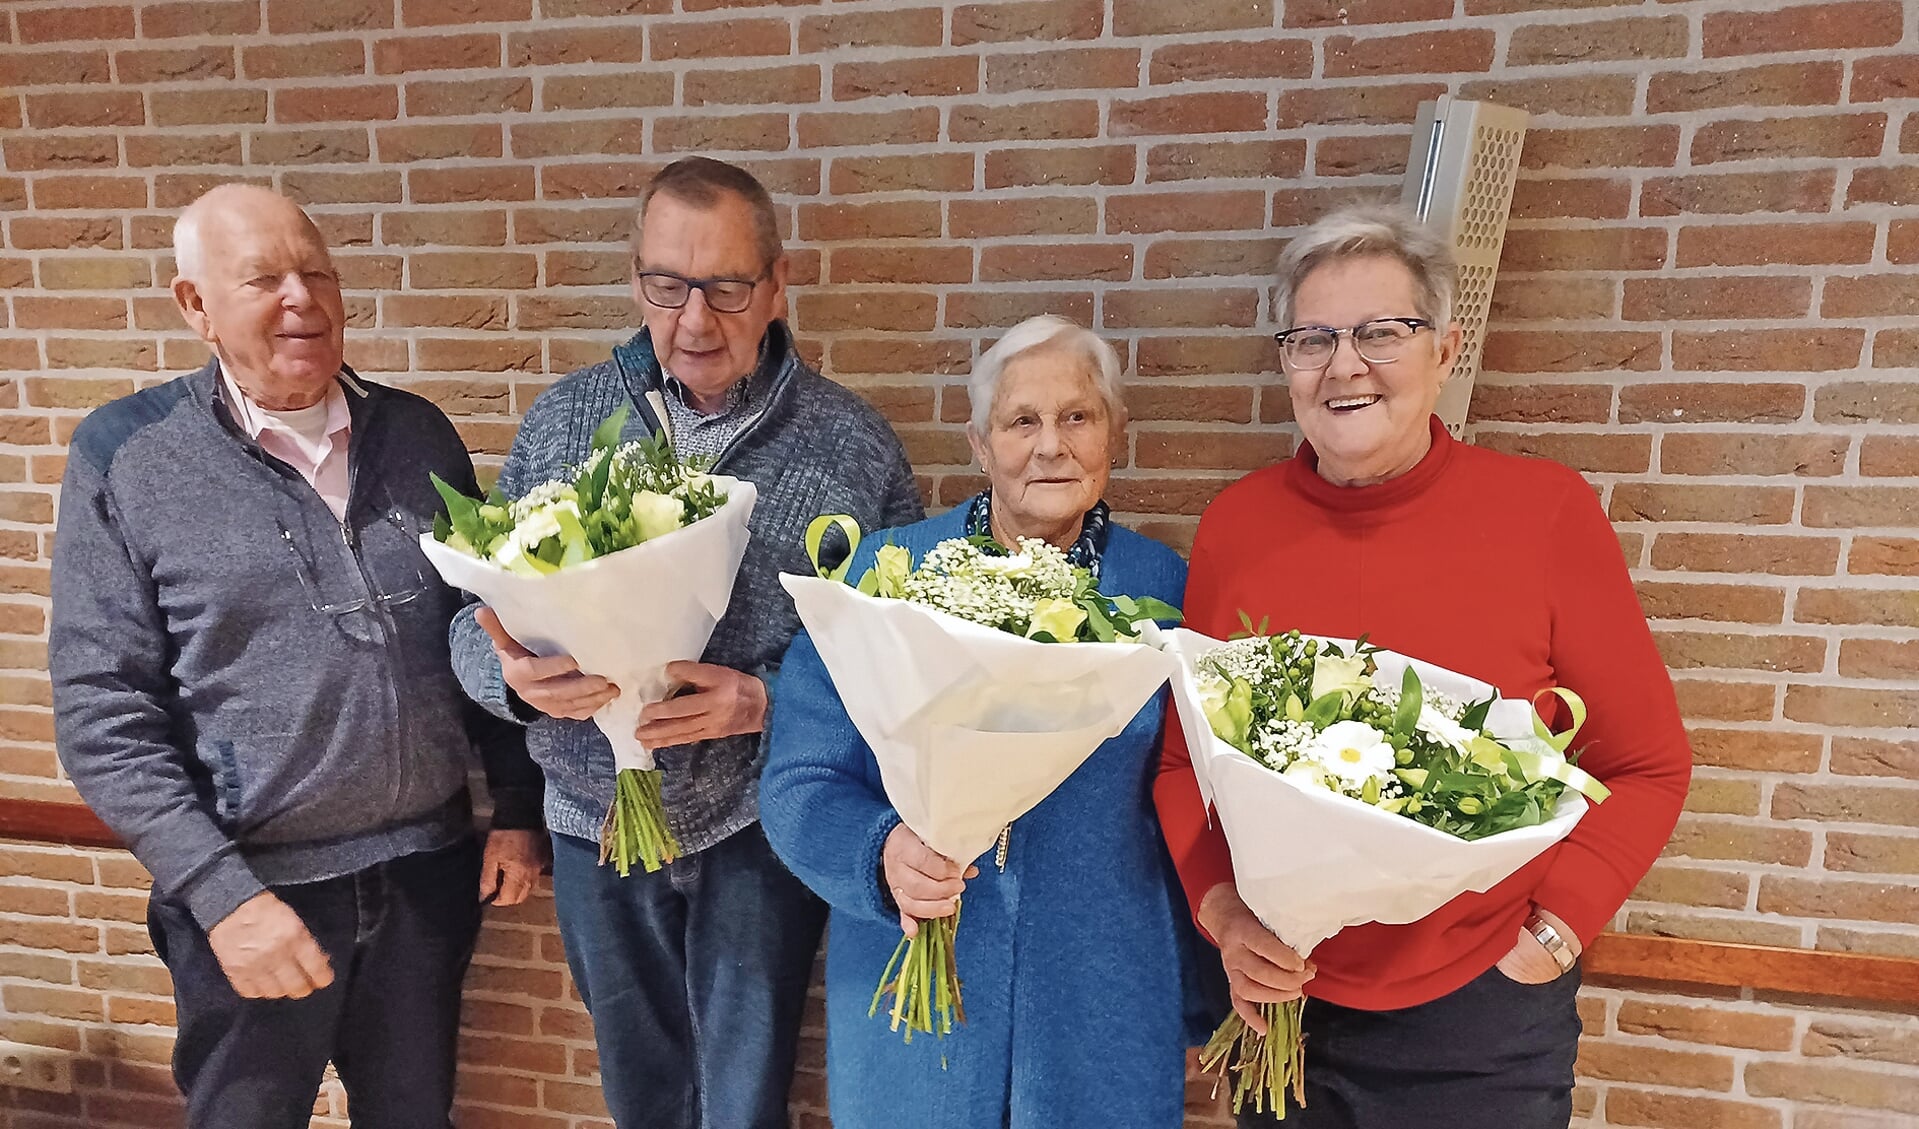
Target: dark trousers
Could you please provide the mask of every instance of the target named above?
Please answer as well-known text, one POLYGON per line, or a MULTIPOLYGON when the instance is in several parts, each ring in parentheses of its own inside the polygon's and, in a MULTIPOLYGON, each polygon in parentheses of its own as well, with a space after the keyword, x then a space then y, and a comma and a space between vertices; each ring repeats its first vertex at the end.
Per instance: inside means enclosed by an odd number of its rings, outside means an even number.
POLYGON ((597 845, 567 836, 554 834, 554 902, 569 964, 594 1023, 604 1097, 619 1129, 787 1129, 787 1105, 806 995, 826 909, 773 855, 757 822, 704 851, 684 856, 652 875, 635 868, 626 879, 597 863, 597 845))
POLYGON ((335 977, 329 986, 303 999, 244 999, 234 992, 200 927, 181 903, 150 899, 148 921, 154 946, 173 978, 178 1019, 173 1073, 186 1099, 190 1129, 306 1129, 328 1060, 333 1062, 347 1092, 354 1129, 442 1129, 450 1125, 461 987, 479 926, 479 843, 472 839, 439 851, 410 855, 334 879, 273 889, 300 917, 328 957, 335 977))
POLYGON ((1544 985, 1519 985, 1494 968, 1452 993, 1420 1006, 1384 1012, 1360 1011, 1309 999, 1304 1006, 1306 1104, 1280 1122, 1270 1115, 1242 1114, 1237 1123, 1243 1129, 1474 1129, 1565 1129, 1571 1121, 1573 1072, 1581 1027, 1576 1011, 1579 970, 1544 985))

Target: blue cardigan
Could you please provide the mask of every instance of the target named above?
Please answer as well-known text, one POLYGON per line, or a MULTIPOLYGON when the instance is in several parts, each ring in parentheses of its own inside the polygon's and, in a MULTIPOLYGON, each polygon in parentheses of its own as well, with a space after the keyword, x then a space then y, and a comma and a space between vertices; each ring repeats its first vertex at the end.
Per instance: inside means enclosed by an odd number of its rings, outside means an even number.
MULTIPOLYGON (((1058 790, 1012 826, 1006 870, 998 871, 991 851, 977 861, 981 874, 967 885, 956 948, 967 1022, 944 1040, 922 1035, 906 1046, 884 1015, 867 1016, 875 987, 901 932, 879 877, 882 844, 900 818, 886 800, 875 759, 850 722, 814 645, 802 631, 783 660, 762 782, 761 817, 768 839, 789 868, 831 905, 826 973, 827 1067, 831 1115, 837 1129, 1109 1129, 1114 1126, 1177 1128, 1183 1121, 1185 1050, 1217 1022, 1198 992, 1196 944, 1153 810, 1151 788, 1167 694, 1163 689, 1118 736, 1104 743, 1058 790)), ((1102 561, 1103 591, 1180 602, 1185 563, 1157 542, 1115 525, 1102 561)), ((965 535, 964 508, 866 539, 849 575, 862 576, 877 546, 890 541, 908 548, 916 561, 939 540, 965 535)))

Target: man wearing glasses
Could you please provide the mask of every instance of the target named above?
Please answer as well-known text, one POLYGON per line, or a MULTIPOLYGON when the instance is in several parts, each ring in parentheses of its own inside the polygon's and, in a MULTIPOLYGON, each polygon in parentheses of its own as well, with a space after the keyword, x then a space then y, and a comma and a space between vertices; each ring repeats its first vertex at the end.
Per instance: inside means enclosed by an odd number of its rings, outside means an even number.
POLYGON ((154 947, 172 975, 178 1015, 174 1067, 192 1129, 304 1129, 329 1059, 346 1087, 355 1125, 449 1126, 461 988, 486 899, 509 905, 527 897, 543 864, 539 776, 518 730, 466 702, 451 674, 446 631, 462 597, 433 578, 417 545, 439 503, 428 474, 474 490, 472 465, 452 424, 420 397, 358 379, 342 362, 345 315, 339 280, 318 230, 294 203, 262 187, 215 187, 184 211, 175 227, 175 296, 185 319, 215 355, 200 371, 99 407, 74 432, 62 490, 52 587, 50 655, 59 756, 84 798, 155 878, 147 918, 154 947), (484 846, 475 838, 466 781, 476 746, 486 767, 495 816, 484 846))
MULTIPOLYGON (((629 410, 627 439, 665 431, 680 455, 711 459, 716 472, 748 479, 759 488, 749 544, 730 602, 701 661, 667 668, 684 692, 644 710, 635 736, 656 751, 667 818, 683 852, 662 870, 623 877, 598 862, 598 838, 615 790, 613 750, 589 718, 618 691, 563 656, 536 658, 505 634, 488 608, 455 619, 452 652, 462 685, 490 711, 529 723, 528 746, 546 773, 556 908, 569 963, 594 1023, 606 1103, 620 1129, 782 1129, 809 976, 825 908, 771 853, 757 819, 760 744, 782 657, 799 621, 777 575, 812 571, 802 545, 807 524, 821 513, 848 513, 869 531, 918 521, 923 509, 899 440, 875 410, 804 363, 784 322, 788 268, 771 199, 750 173, 719 161, 688 157, 660 171, 640 197, 633 243, 633 291, 645 327, 604 361, 561 379, 529 408, 498 484, 515 498, 587 457, 592 431, 620 406, 629 410)), ((672 592, 635 592, 638 601, 673 600, 672 592)))

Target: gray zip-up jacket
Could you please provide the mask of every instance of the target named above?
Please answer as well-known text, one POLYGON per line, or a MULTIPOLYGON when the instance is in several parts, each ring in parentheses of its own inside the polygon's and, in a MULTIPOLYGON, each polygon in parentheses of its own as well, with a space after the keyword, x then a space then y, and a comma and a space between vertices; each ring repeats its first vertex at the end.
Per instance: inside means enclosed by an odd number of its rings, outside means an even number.
MULTIPOLYGON (((791 599, 777 580, 780 572, 811 573, 802 538, 809 522, 822 513, 850 513, 866 529, 889 528, 921 519, 922 505, 905 452, 886 421, 860 398, 809 368, 794 350, 785 324, 773 322, 764 343, 752 413, 718 457, 714 471, 751 480, 758 490, 748 546, 726 614, 717 626, 702 660, 757 675, 767 682, 770 701, 777 696, 777 667, 799 624, 791 599)), ((498 481, 502 493, 515 498, 560 475, 589 454, 592 431, 622 403, 630 406, 625 439, 651 435, 659 426, 645 393, 663 390, 663 376, 646 331, 616 349, 610 360, 569 374, 543 393, 528 410, 498 481)), ((500 717, 530 722, 528 749, 546 773, 546 820, 553 831, 597 842, 615 788, 613 750, 593 722, 549 718, 532 711, 505 687, 496 653, 468 609, 455 618, 451 634, 455 669, 468 694, 500 717)), ((684 851, 701 851, 756 820, 762 734, 749 734, 657 750, 667 820, 684 851)), ((671 598, 671 593, 633 593, 636 601, 671 598)))
POLYGON ((53 574, 50 646, 58 752, 83 797, 153 874, 158 893, 182 902, 207 929, 265 887, 337 877, 404 854, 447 846, 472 829, 466 782, 474 748, 483 754, 498 827, 538 827, 540 776, 526 756, 523 733, 471 706, 452 677, 446 629, 464 597, 440 582, 416 544, 440 505, 428 472, 472 490, 472 464, 454 428, 421 397, 343 375, 352 420, 347 511, 342 521, 301 476, 234 427, 215 364, 196 373, 106 404, 88 416, 74 433, 62 490, 53 574))

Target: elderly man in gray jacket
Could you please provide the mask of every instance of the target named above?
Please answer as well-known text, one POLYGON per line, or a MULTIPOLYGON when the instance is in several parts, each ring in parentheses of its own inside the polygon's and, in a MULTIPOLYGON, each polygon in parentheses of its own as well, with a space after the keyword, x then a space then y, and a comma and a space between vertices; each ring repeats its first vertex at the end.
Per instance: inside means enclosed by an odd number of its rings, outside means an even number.
MULTIPOLYGON (((597 839, 615 790, 613 750, 589 717, 617 691, 564 656, 535 658, 504 633, 487 608, 455 620, 454 661, 467 692, 500 716, 529 722, 529 748, 546 773, 556 907, 569 964, 594 1022, 605 1099, 620 1129, 776 1129, 787 1125, 786 1104, 808 980, 825 908, 772 854, 756 819, 762 731, 777 693, 779 662, 799 623, 777 575, 811 570, 801 542, 812 517, 847 512, 870 530, 918 521, 922 505, 903 449, 883 419, 860 399, 816 373, 800 358, 783 321, 788 267, 768 193, 747 172, 719 161, 690 157, 667 166, 642 194, 635 234, 633 289, 646 326, 606 361, 565 376, 531 405, 499 480, 503 492, 516 498, 586 457, 593 430, 619 406, 629 408, 628 439, 667 428, 680 455, 713 458, 715 471, 753 481, 760 494, 730 605, 701 661, 667 668, 687 692, 647 708, 635 736, 656 750, 667 818, 683 853, 660 872, 623 877, 597 863, 597 839)), ((672 600, 669 592, 633 592, 636 602, 672 600)))
POLYGON ((74 432, 62 492, 53 574, 50 655, 59 756, 84 798, 154 875, 148 929, 174 980, 178 1033, 173 1064, 192 1129, 304 1129, 329 1058, 346 1088, 355 1129, 444 1129, 449 1125, 461 985, 486 899, 515 903, 527 896, 542 863, 539 774, 526 755, 523 733, 467 703, 452 676, 446 631, 463 598, 434 577, 417 544, 439 504, 429 473, 472 490, 472 463, 449 421, 423 398, 358 379, 341 360, 345 316, 338 278, 318 230, 293 202, 263 188, 231 184, 208 191, 177 221, 175 296, 186 320, 215 353, 206 368, 98 408, 74 432), (484 848, 474 835, 467 780, 476 747, 485 766, 496 811, 484 848))

